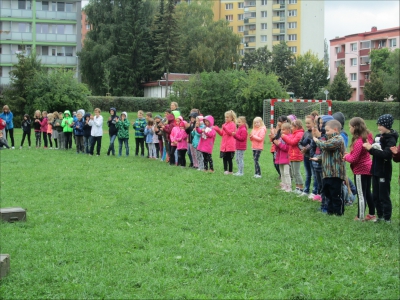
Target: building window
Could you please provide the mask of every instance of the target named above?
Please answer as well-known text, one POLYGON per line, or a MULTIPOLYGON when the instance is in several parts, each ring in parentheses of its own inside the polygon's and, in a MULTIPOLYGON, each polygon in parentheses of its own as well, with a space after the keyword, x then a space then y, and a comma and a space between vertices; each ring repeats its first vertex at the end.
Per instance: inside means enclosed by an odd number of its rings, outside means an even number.
POLYGON ((225 9, 228 10, 232 10, 233 8, 233 3, 227 3, 229 4, 225 4, 225 9))
POLYGON ((57 2, 57 11, 65 11, 65 3, 63 2, 57 2))
POLYGON ((42 55, 44 56, 48 56, 49 54, 49 47, 47 46, 42 46, 42 55))
POLYGON ((297 4, 297 0, 289 0, 289 4, 297 4))
POLYGON ((288 40, 291 41, 296 41, 297 39, 297 34, 291 34, 289 35, 288 36, 288 40))
POLYGON ((267 16, 267 11, 261 11, 261 16, 262 18, 266 18, 267 16))
POLYGON ((261 35, 261 42, 267 42, 267 35, 261 35))
POLYGON ((31 1, 22 0, 18 0, 18 9, 23 10, 31 10, 31 1))
POLYGON ((86 24, 86 30, 90 30, 90 24, 86 24))
POLYGON ((350 47, 351 51, 357 51, 357 43, 354 43, 350 44, 350 47))
POLYGON ((293 17, 297 16, 297 10, 290 10, 289 9, 288 14, 289 17, 293 17))
POLYGON ((351 81, 357 81, 357 73, 350 73, 351 81))
POLYGON ((267 28, 267 23, 261 23, 261 28, 262 30, 266 30, 267 28))
POLYGON ((238 14, 238 20, 244 20, 244 14, 238 14))
POLYGON ((297 28, 297 22, 290 22, 289 21, 288 26, 289 29, 293 29, 297 28))
POLYGON ((389 47, 396 47, 397 46, 396 39, 389 39, 389 47))
POLYGON ((262 6, 266 6, 267 4, 267 0, 261 0, 261 4, 262 6))
POLYGON ((370 49, 371 47, 371 42, 369 41, 362 41, 360 44, 360 49, 370 49))
POLYGON ((73 12, 73 4, 71 3, 66 3, 65 8, 67 9, 64 11, 69 12, 73 12))
POLYGON ((74 34, 73 29, 73 25, 65 25, 65 29, 64 33, 67 34, 74 34))
POLYGON ((233 21, 233 15, 226 15, 226 20, 229 21, 233 21))
POLYGON ((291 46, 293 47, 288 47, 291 52, 293 53, 297 53, 297 46, 291 46))
POLYGON ((239 54, 242 56, 244 56, 244 49, 240 49, 242 50, 239 50, 239 54))
POLYGON ((69 56, 72 57, 73 55, 73 47, 65 47, 65 56, 69 56))
POLYGON ((256 18, 256 12, 251 12, 249 18, 256 18))
POLYGON ((242 36, 241 41, 241 42, 239 43, 244 44, 244 38, 242 36))
POLYGON ((256 41, 254 35, 253 37, 249 37, 248 42, 255 42, 256 41))
POLYGON ((335 47, 335 50, 336 54, 340 53, 341 51, 341 47, 335 47))
POLYGON ((245 8, 244 7, 244 2, 239 2, 238 4, 238 8, 241 9, 245 8))
POLYGON ((49 2, 47 1, 42 1, 42 11, 48 11, 49 9, 49 2))
POLYGON ((350 61, 351 66, 357 66, 357 58, 351 58, 350 61))
POLYGON ((238 32, 243 32, 244 30, 244 26, 238 26, 238 32))
POLYGON ((31 32, 31 28, 29 23, 18 23, 18 32, 31 32))

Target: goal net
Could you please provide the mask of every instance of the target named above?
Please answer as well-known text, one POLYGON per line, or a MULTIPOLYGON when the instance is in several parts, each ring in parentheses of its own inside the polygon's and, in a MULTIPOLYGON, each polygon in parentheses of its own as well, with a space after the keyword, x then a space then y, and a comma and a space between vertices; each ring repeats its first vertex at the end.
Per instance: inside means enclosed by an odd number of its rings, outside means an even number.
POLYGON ((318 111, 319 115, 330 115, 332 114, 331 110, 332 102, 331 100, 297 99, 268 99, 264 100, 263 109, 263 117, 264 123, 268 128, 268 124, 271 127, 276 127, 277 120, 279 116, 284 115, 286 116, 291 115, 295 115, 295 117, 304 121, 305 117, 310 114, 314 111, 318 111))

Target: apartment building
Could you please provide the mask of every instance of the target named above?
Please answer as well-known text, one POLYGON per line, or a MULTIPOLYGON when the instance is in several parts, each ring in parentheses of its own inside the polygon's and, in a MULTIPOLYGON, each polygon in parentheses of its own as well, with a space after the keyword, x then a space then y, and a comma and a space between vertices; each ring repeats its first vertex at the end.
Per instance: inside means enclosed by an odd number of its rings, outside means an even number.
POLYGON ((8 84, 10 81, 9 74, 13 65, 18 62, 16 54, 22 52, 29 54, 34 50, 45 67, 50 68, 63 66, 67 68, 77 68, 78 60, 76 53, 81 50, 81 1, 71 0, 67 2, 62 1, 22 0, 0 0, 0 84, 8 84))
POLYGON ((350 101, 364 101, 364 93, 363 91, 365 83, 370 78, 371 66, 370 68, 371 62, 369 54, 372 49, 388 48, 392 50, 399 47, 400 37, 400 27, 378 30, 377 27, 372 27, 370 32, 357 33, 337 38, 330 40, 330 79, 332 82, 336 75, 340 66, 343 65, 345 69, 345 73, 351 84, 353 91, 350 101))
POLYGON ((286 41, 293 53, 298 54, 302 54, 310 50, 316 54, 322 60, 324 53, 324 1, 302 0, 253 0, 249 1, 237 0, 215 0, 213 5, 214 17, 215 20, 224 19, 230 22, 230 26, 233 32, 237 33, 242 36, 242 41, 240 49, 240 54, 253 51, 260 47, 267 46, 271 51, 273 45, 280 43, 280 41, 286 41))

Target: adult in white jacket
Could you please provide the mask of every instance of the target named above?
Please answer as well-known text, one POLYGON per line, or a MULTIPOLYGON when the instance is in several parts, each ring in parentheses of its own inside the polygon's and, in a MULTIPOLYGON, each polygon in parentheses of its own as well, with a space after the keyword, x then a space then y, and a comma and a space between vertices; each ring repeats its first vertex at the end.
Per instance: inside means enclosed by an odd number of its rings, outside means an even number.
POLYGON ((96 155, 99 156, 100 154, 101 147, 101 143, 103 132, 102 125, 103 127, 103 117, 100 115, 101 111, 98 107, 94 110, 95 116, 91 115, 90 118, 88 125, 92 127, 91 130, 91 144, 90 151, 89 155, 92 156, 94 152, 94 148, 95 144, 97 144, 96 151, 96 155))

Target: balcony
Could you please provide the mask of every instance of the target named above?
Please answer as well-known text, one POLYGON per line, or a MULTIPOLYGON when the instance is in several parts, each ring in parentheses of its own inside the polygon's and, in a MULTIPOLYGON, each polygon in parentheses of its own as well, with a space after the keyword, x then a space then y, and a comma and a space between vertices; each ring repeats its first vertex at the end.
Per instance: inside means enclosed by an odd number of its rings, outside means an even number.
POLYGON ((286 20, 285 17, 286 16, 273 16, 272 21, 275 22, 284 22, 286 20))
POLYGON ((248 17, 250 18, 244 18, 244 24, 254 24, 256 23, 256 19, 254 17, 252 18, 248 17))
POLYGON ((17 54, 0 54, 0 62, 3 64, 16 64, 18 63, 18 59, 16 55, 17 54))
POLYGON ((74 56, 38 56, 38 59, 40 59, 42 64, 53 65, 77 65, 77 60, 78 58, 74 56))
POLYGON ((68 12, 48 11, 36 11, 36 18, 39 19, 46 19, 65 20, 71 20, 76 21, 77 19, 77 13, 75 12, 68 12))
POLYGON ((366 65, 360 65, 360 72, 370 72, 370 65, 368 64, 364 64, 366 65))
POLYGON ((244 32, 244 36, 254 36, 256 35, 256 31, 255 29, 253 30, 245 30, 244 32))
POLYGON ((285 32, 285 28, 275 28, 272 30, 272 34, 276 35, 277 34, 284 34, 285 32))
POLYGON ((244 44, 245 48, 255 48, 256 46, 256 42, 245 42, 244 44))
POLYGON ((57 42, 77 43, 77 35, 75 34, 42 34, 38 33, 36 37, 36 41, 39 42, 57 42))
POLYGON ((4 17, 23 18, 28 18, 32 19, 32 11, 30 10, 8 9, 10 8, 1 8, 0 11, 0 17, 4 17))
POLYGON ((338 53, 337 54, 337 59, 344 59, 345 57, 345 52, 343 51, 338 53))
POLYGON ((8 31, 10 32, 4 31, 1 33, 0 34, 0 40, 4 40, 21 41, 32 41, 32 33, 22 32, 14 32, 8 31))
POLYGON ((256 5, 256 1, 245 1, 244 4, 244 8, 249 7, 255 7, 256 5))
POLYGON ((275 10, 284 10, 285 8, 285 4, 273 4, 272 9, 275 10))
POLYGON ((365 56, 369 55, 371 49, 367 48, 368 49, 362 49, 359 51, 359 55, 361 56, 365 56))

